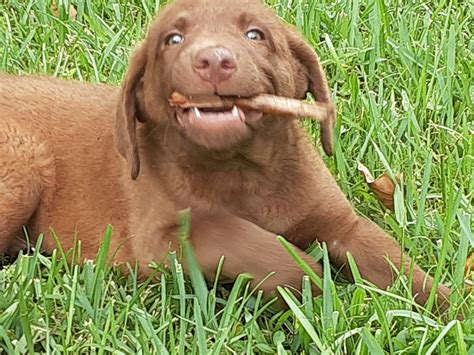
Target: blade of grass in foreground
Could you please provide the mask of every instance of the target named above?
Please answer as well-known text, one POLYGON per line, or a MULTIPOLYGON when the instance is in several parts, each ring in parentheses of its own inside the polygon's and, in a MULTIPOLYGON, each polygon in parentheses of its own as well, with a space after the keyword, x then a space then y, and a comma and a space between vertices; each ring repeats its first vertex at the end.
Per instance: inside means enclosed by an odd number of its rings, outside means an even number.
POLYGON ((67 317, 67 324, 65 342, 65 348, 68 347, 71 340, 73 323, 75 308, 76 297, 76 293, 78 281, 78 273, 79 269, 77 265, 73 268, 73 277, 71 281, 72 285, 70 294, 69 307, 67 317))
POLYGON ((301 257, 296 251, 293 245, 281 236, 277 236, 277 239, 283 246, 296 262, 298 266, 302 269, 302 271, 310 277, 311 281, 316 284, 318 288, 323 289, 323 282, 320 277, 301 257))
POLYGON ((378 343, 376 338, 369 332, 367 328, 362 328, 361 333, 362 338, 369 351, 370 355, 383 355, 384 353, 383 349, 381 347, 378 343))
POLYGON ((170 255, 173 277, 174 275, 174 280, 178 287, 179 311, 179 329, 178 354, 184 354, 185 348, 185 340, 187 325, 186 319, 187 313, 186 301, 187 297, 185 286, 184 274, 181 263, 179 263, 175 253, 173 251, 170 255))
POLYGON ((194 298, 194 316, 196 323, 196 328, 197 342, 199 353, 199 354, 204 355, 208 354, 208 350, 206 344, 206 337, 205 330, 202 319, 202 311, 200 307, 200 304, 197 298, 194 298))
MULTIPOLYGON (((153 349, 159 353, 165 355, 169 354, 166 348, 159 338, 148 314, 135 306, 131 308, 135 314, 141 326, 147 337, 153 346, 153 349)), ((183 342, 184 344, 184 339, 183 342)))
POLYGON ((333 302, 333 296, 335 293, 335 289, 332 281, 331 274, 331 269, 330 265, 328 252, 327 248, 326 243, 323 243, 323 271, 324 275, 323 282, 323 290, 322 288, 323 296, 323 311, 322 318, 323 330, 326 337, 328 341, 333 340, 333 332, 334 332, 332 319, 334 307, 333 302))
POLYGON ((232 324, 231 321, 239 319, 242 311, 244 307, 237 308, 237 311, 235 310, 238 305, 239 297, 244 289, 244 288, 253 277, 248 274, 240 274, 237 278, 234 284, 231 292, 226 303, 223 314, 221 320, 219 324, 219 329, 216 338, 218 340, 216 345, 212 352, 214 354, 221 354, 223 346, 228 340, 229 333, 230 333, 232 324))
POLYGON ((425 354, 426 355, 431 355, 437 348, 437 347, 442 340, 444 340, 444 338, 449 331, 456 325, 458 321, 456 320, 451 320, 453 321, 449 322, 443 330, 432 344, 425 354))
POLYGON ((100 309, 100 303, 103 299, 103 291, 104 293, 103 285, 108 266, 108 258, 112 235, 113 233, 113 229, 111 225, 108 225, 97 258, 94 275, 94 282, 92 292, 92 298, 94 311, 100 309))
POLYGON ((193 251, 189 238, 191 231, 191 211, 189 209, 184 211, 180 212, 179 216, 180 224, 180 233, 179 240, 184 252, 184 256, 188 266, 188 270, 191 281, 202 311, 205 322, 209 322, 208 304, 209 292, 201 268, 193 251))
POLYGON ((289 307, 293 312, 295 317, 298 321, 303 327, 319 350, 324 354, 331 354, 332 352, 327 346, 323 344, 319 336, 311 323, 301 310, 299 306, 290 294, 288 290, 282 287, 278 286, 278 290, 281 295, 289 307))
POLYGON ((29 353, 34 353, 33 340, 32 333, 31 324, 29 316, 28 302, 26 299, 26 294, 25 289, 28 285, 27 286, 26 282, 20 290, 18 295, 19 301, 20 322, 23 332, 23 336, 25 337, 27 344, 29 353))
MULTIPOLYGON (((442 240, 442 245, 440 254, 438 262, 440 266, 444 265, 445 259, 447 258, 448 248, 450 243, 449 239, 451 231, 452 226, 456 217, 457 210, 458 210, 462 195, 462 190, 458 189, 457 191, 453 191, 449 199, 448 204, 448 208, 444 228, 442 240)), ((438 286, 441 281, 443 267, 438 267, 435 273, 433 280, 433 286, 428 299, 426 308, 431 311, 434 305, 437 296, 437 290, 438 286)))

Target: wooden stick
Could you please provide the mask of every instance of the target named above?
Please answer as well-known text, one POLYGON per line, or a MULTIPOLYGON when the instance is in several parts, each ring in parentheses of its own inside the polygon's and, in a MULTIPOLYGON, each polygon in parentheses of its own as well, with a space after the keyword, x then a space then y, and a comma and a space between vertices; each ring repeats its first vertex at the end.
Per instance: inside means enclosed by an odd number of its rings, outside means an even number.
POLYGON ((245 109, 292 118, 311 118, 317 121, 325 121, 328 117, 329 111, 325 105, 318 103, 310 104, 303 101, 289 98, 265 94, 258 95, 251 98, 224 98, 217 96, 206 96, 202 95, 187 97, 175 91, 171 96, 169 100, 171 106, 185 108, 214 108, 231 109, 235 105, 242 109, 245 109))

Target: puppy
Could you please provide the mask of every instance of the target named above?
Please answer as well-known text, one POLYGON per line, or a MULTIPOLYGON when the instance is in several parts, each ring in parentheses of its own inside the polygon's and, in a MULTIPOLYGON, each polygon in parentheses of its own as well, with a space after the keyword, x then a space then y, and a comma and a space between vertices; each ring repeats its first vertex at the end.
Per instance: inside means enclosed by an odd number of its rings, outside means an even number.
MULTIPOLYGON (((235 107, 230 110, 172 108, 167 101, 174 90, 187 95, 252 96, 263 93, 302 99, 310 92, 318 102, 332 105, 326 78, 317 55, 298 33, 283 23, 258 0, 177 0, 162 11, 133 57, 121 89, 46 78, 0 76, 0 252, 14 254, 24 247, 22 227, 27 226, 31 237, 45 232, 44 249, 49 252, 56 246, 49 229, 57 233, 64 248, 72 247, 75 236, 82 240, 84 256, 92 259, 98 251, 106 224, 112 223, 115 233, 112 242, 114 261, 140 264, 142 273, 146 275, 148 262, 164 260, 170 248, 178 248, 178 212, 189 207, 192 211, 191 243, 205 275, 212 280, 218 260, 225 255, 223 277, 232 279, 242 272, 252 273, 256 283, 273 271, 275 275, 263 284, 262 289, 270 294, 279 284, 300 288, 303 273, 278 242, 275 235, 282 235, 295 245, 300 256, 320 275, 323 268, 302 251, 314 240, 327 243, 332 262, 350 277, 346 256, 349 251, 356 261, 363 277, 381 288, 391 286, 395 276, 389 262, 408 273, 411 261, 400 249, 399 245, 375 224, 357 215, 339 188, 298 122, 235 107)), ((416 302, 426 302, 433 283, 433 279, 415 265, 412 288, 416 302)), ((334 113, 321 127, 324 151, 331 154, 334 113)), ((439 305, 451 294, 446 285, 438 287, 439 305)))

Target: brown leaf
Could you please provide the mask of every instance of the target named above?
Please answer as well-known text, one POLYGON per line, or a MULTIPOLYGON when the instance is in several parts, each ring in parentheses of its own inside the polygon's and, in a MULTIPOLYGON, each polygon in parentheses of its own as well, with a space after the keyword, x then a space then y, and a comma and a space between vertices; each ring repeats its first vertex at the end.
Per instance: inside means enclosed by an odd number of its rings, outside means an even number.
MULTIPOLYGON (((389 175, 385 173, 376 180, 366 166, 359 162, 358 165, 358 169, 364 176, 367 183, 372 190, 377 196, 384 206, 393 211, 394 209, 394 200, 395 184, 389 175)), ((399 178, 396 179, 399 180, 399 178)))
POLYGON ((70 5, 69 9, 69 13, 70 17, 72 20, 76 20, 77 16, 77 12, 76 8, 72 5, 70 5))
POLYGON ((60 14, 59 9, 57 3, 57 2, 58 1, 54 0, 51 3, 51 10, 53 15, 57 17, 59 17, 60 14))
MULTIPOLYGON (((53 15, 57 17, 60 17, 60 12, 59 7, 56 0, 53 0, 51 4, 51 10, 53 15)), ((69 7, 69 15, 72 20, 76 20, 77 16, 77 11, 75 7, 71 4, 69 7)))

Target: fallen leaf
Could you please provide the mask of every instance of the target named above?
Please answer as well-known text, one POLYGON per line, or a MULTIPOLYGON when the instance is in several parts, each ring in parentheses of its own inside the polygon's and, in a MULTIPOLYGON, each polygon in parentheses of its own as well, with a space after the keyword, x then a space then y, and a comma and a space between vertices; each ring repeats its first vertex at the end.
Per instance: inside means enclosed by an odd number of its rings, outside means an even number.
POLYGON ((358 162, 358 170, 363 174, 365 178, 367 183, 370 184, 374 182, 375 180, 373 176, 367 167, 360 162, 358 162))
MULTIPOLYGON (((59 7, 56 0, 53 0, 51 4, 51 10, 53 15, 57 17, 60 17, 60 12, 59 7)), ((77 16, 77 11, 75 7, 71 4, 69 7, 69 15, 72 20, 76 20, 77 16)))
POLYGON ((60 14, 58 6, 56 0, 53 0, 51 3, 51 10, 53 15, 57 17, 59 17, 60 14))
MULTIPOLYGON (((385 173, 377 179, 375 179, 367 167, 360 162, 358 162, 358 169, 364 176, 367 183, 371 189, 377 196, 384 206, 393 211, 394 209, 394 200, 395 184, 389 175, 385 173)), ((401 179, 397 175, 397 180, 401 179)))
POLYGON ((69 13, 70 17, 72 20, 76 20, 77 16, 77 12, 76 8, 72 5, 70 5, 69 9, 69 13))

